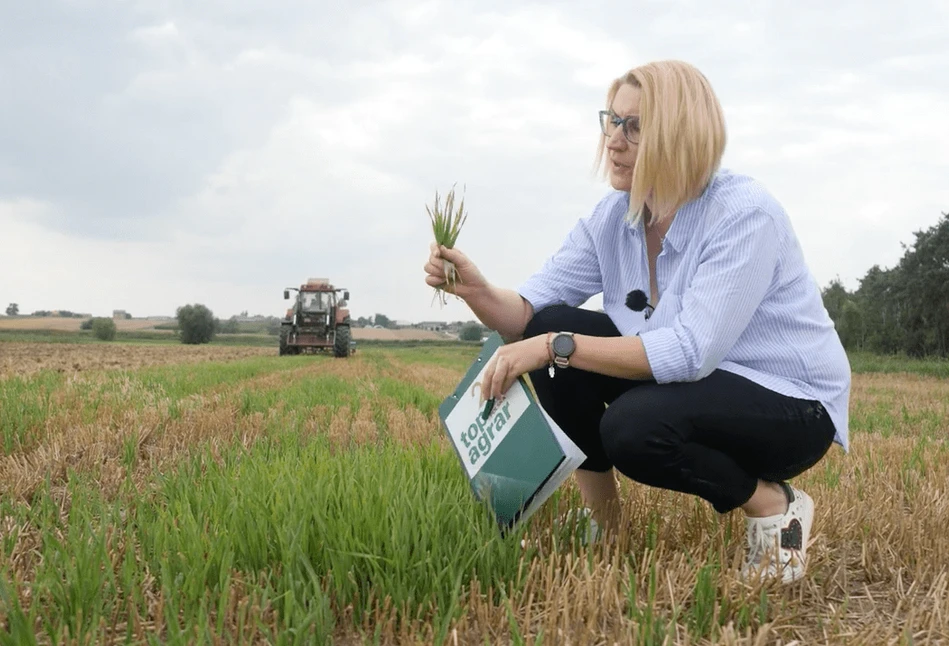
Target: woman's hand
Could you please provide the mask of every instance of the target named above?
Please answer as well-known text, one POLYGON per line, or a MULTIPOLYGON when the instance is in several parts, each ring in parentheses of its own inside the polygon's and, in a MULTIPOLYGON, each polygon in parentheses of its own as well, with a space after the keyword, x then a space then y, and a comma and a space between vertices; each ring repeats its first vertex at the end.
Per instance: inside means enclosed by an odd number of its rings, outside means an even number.
POLYGON ((426 284, 432 287, 440 288, 461 298, 476 316, 488 329, 496 331, 507 341, 519 339, 533 314, 533 308, 517 291, 492 286, 484 277, 472 261, 464 254, 456 249, 449 249, 432 243, 430 247, 430 255, 424 267, 426 284), (446 281, 445 266, 447 260, 455 265, 456 279, 454 286, 449 286, 446 281))
POLYGON ((456 249, 450 249, 432 243, 430 247, 430 256, 423 268, 427 275, 425 281, 429 286, 441 288, 445 291, 456 295, 464 300, 486 287, 488 283, 473 262, 461 252, 456 249), (457 280, 453 288, 446 283, 445 261, 449 261, 455 265, 457 280))
POLYGON ((546 366, 549 362, 548 335, 541 335, 501 346, 489 361, 485 369, 481 386, 482 400, 491 399, 499 400, 513 384, 518 377, 522 375, 546 366))

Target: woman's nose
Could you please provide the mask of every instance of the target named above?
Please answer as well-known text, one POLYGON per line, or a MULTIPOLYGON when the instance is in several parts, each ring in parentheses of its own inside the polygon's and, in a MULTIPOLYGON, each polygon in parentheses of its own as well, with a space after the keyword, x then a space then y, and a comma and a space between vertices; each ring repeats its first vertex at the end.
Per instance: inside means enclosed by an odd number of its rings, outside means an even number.
POLYGON ((621 128, 616 128, 607 140, 607 148, 613 150, 624 150, 627 144, 621 128))

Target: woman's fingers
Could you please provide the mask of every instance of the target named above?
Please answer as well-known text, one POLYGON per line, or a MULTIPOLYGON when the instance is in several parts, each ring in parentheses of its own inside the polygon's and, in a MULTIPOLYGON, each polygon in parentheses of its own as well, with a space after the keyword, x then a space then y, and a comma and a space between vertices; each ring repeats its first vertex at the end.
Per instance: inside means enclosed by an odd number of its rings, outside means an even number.
POLYGON ((449 261, 457 265, 463 265, 467 261, 467 257, 457 249, 453 248, 450 249, 443 246, 439 248, 438 257, 449 261))
POLYGON ((430 286, 437 287, 445 283, 444 262, 442 258, 438 246, 434 243, 430 243, 430 255, 423 267, 424 272, 427 274, 426 279, 426 283, 430 286))
POLYGON ((510 361, 502 355, 496 355, 496 360, 493 371, 490 387, 490 397, 496 400, 501 399, 507 390, 505 384, 508 380, 508 374, 510 367, 510 361))
POLYGON ((443 265, 442 257, 438 245, 433 242, 430 245, 430 254, 425 266, 425 271, 432 274, 432 269, 435 269, 440 272, 443 265))
POLYGON ((482 375, 481 389, 480 390, 481 403, 483 403, 487 400, 492 398, 491 390, 492 386, 492 380, 494 372, 495 359, 491 359, 487 365, 482 375))
POLYGON ((503 399, 504 395, 510 388, 513 384, 516 375, 513 375, 509 370, 504 376, 498 387, 499 393, 496 399, 503 399))
POLYGON ((443 265, 441 262, 436 262, 429 260, 424 266, 424 270, 427 274, 444 278, 443 265))
POLYGON ((502 372, 504 365, 503 357, 499 356, 498 355, 494 368, 489 391, 491 399, 496 399, 499 397, 498 390, 499 383, 503 377, 503 372, 502 372))

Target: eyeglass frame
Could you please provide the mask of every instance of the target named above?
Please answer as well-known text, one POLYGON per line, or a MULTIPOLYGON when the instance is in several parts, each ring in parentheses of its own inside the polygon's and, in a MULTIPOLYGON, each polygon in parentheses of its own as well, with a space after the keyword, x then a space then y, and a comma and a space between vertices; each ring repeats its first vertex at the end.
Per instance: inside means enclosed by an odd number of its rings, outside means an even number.
POLYGON ((631 138, 627 124, 633 124, 636 133, 640 133, 640 115, 631 115, 624 118, 620 118, 610 110, 602 110, 598 112, 602 135, 609 137, 612 135, 606 132, 607 121, 603 117, 608 117, 611 124, 615 127, 621 127, 626 140, 631 143, 639 143, 635 139, 631 138))

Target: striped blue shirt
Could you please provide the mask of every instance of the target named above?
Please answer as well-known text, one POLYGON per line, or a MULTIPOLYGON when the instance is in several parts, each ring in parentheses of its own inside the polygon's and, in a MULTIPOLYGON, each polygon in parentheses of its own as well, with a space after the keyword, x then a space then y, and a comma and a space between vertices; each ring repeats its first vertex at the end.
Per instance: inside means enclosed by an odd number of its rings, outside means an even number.
POLYGON ((787 396, 820 401, 828 411, 837 431, 835 441, 849 451, 848 414, 851 372, 847 356, 822 301, 819 285, 810 273, 789 218, 778 202, 754 179, 721 169, 698 198, 679 209, 668 231, 655 266, 660 300, 649 317, 625 307, 627 293, 636 289, 650 295, 648 263, 643 223, 632 225, 626 218, 629 194, 614 190, 599 202, 590 216, 580 219, 557 252, 517 290, 537 311, 557 302, 579 307, 594 295, 602 293, 604 310, 623 335, 640 335, 655 380, 659 383, 700 380, 717 368, 741 375, 771 390, 787 396))

